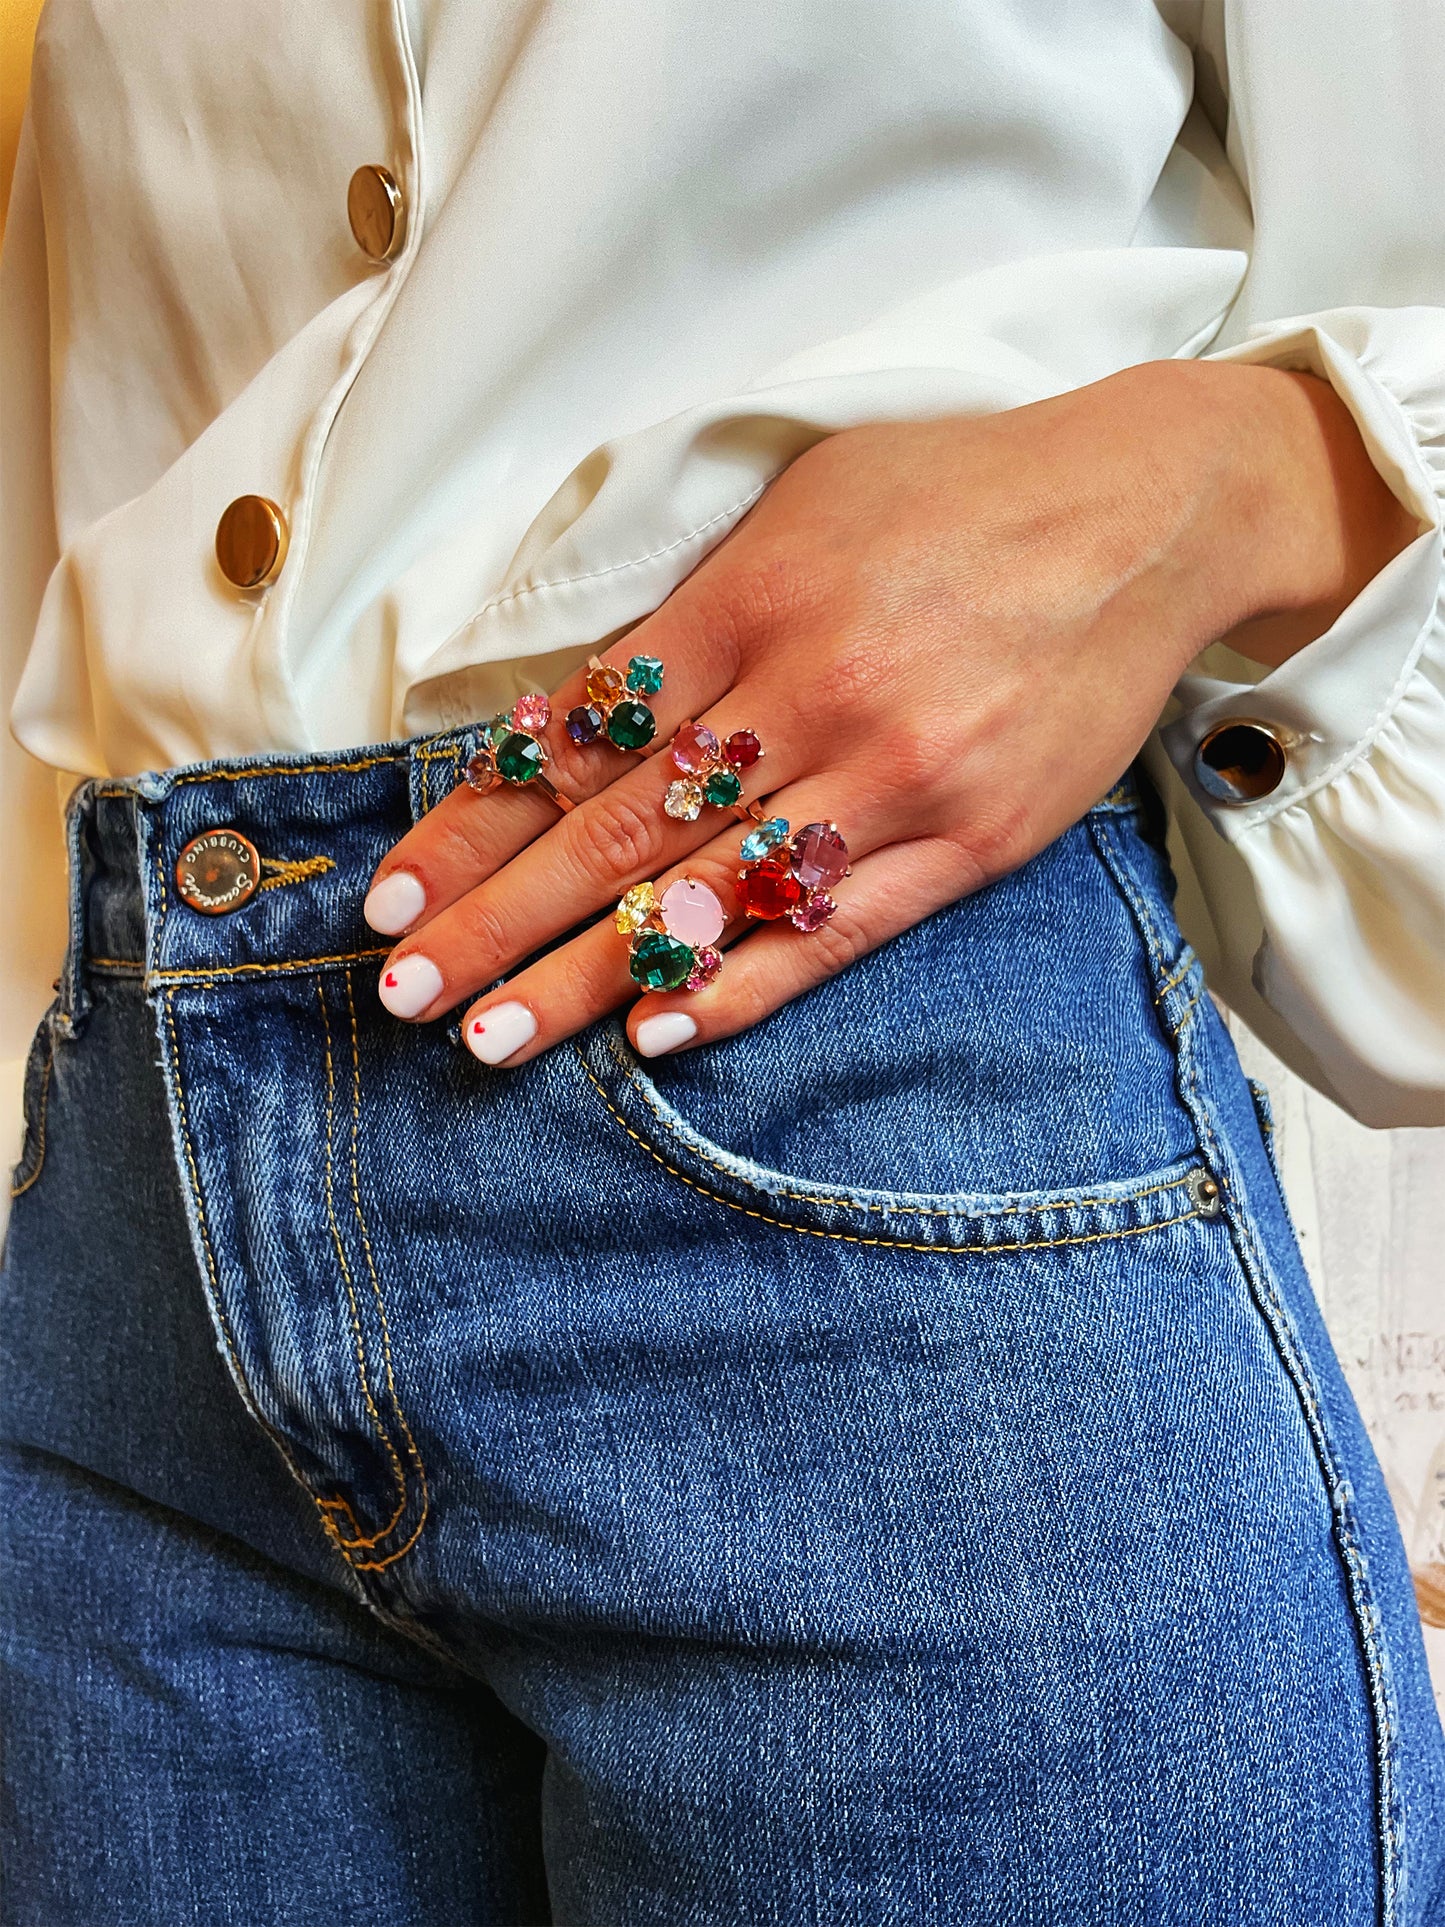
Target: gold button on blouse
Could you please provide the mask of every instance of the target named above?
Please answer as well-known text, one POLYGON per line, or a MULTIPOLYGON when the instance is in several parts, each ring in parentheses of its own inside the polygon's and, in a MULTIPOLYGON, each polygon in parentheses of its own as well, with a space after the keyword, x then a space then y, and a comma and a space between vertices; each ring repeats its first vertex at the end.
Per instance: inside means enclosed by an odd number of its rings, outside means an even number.
POLYGON ((244 495, 231 502, 222 514, 216 530, 216 557, 223 576, 238 588, 251 589, 274 583, 284 563, 289 538, 286 519, 281 509, 269 499, 258 495, 244 495))
POLYGON ((391 259, 400 246, 403 234, 403 199, 395 178, 384 166, 368 164, 358 168, 352 176, 348 187, 347 210, 351 229, 358 246, 372 261, 383 262, 391 259))
POLYGON ((1287 758, 1283 740, 1270 725, 1250 719, 1235 719, 1217 726, 1204 737, 1195 750, 1194 767, 1199 786, 1215 800, 1236 804, 1256 801, 1276 790, 1285 773, 1287 758))

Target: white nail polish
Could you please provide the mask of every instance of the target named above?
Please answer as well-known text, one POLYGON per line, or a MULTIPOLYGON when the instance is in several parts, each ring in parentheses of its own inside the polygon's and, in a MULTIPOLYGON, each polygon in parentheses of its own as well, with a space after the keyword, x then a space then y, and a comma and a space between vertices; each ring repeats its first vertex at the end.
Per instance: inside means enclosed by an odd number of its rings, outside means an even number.
POLYGON ((506 1002, 485 1009, 466 1021, 465 1040, 468 1047, 479 1060, 489 1065, 500 1065, 533 1039, 538 1029, 536 1017, 528 1007, 518 1002, 506 1002))
POLYGON ((394 1015, 403 1018, 414 1017, 427 1008, 441 995, 444 987, 441 974, 431 960, 418 953, 413 953, 383 967, 379 984, 379 995, 384 1007, 394 1015))
POLYGON ((645 1019, 638 1025, 635 1038, 635 1047, 642 1057, 652 1058, 675 1050, 697 1035, 697 1023, 682 1011, 667 1011, 645 1019))
POLYGON ((374 886, 364 900, 363 915, 370 927, 380 933, 390 935, 402 932, 415 922, 425 909, 426 898, 422 885, 414 875, 405 871, 395 871, 374 886))

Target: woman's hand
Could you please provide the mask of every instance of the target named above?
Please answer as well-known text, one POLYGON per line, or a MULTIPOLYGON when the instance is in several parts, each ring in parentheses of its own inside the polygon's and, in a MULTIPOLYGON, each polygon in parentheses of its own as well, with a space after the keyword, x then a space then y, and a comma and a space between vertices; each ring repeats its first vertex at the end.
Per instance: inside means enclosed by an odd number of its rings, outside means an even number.
MULTIPOLYGON (((1277 661, 1318 634, 1416 530, 1374 470, 1342 403, 1315 378, 1231 364, 1175 362, 1144 365, 1062 397, 992 417, 872 426, 834 434, 792 464, 732 535, 612 656, 648 653, 666 662, 655 755, 637 762, 604 745, 576 749, 555 723, 547 738, 558 786, 585 800, 568 816, 528 790, 454 791, 398 844, 378 870, 366 914, 378 929, 408 932, 383 969, 381 998, 399 1016, 430 1020, 515 971, 465 1013, 462 1036, 483 1061, 519 1064, 636 996, 625 943, 609 917, 519 970, 526 959, 617 899, 633 882, 690 874, 710 883, 745 936, 708 989, 641 997, 628 1026, 645 1056, 735 1033, 917 921, 1026 861, 1081 816, 1120 775, 1145 740, 1183 666, 1216 637, 1277 661), (836 821, 854 859, 831 920, 808 936, 784 922, 747 927, 736 914, 733 888, 744 827, 714 808, 690 824, 664 814, 671 733, 694 718, 721 736, 750 727, 767 746, 747 788, 793 824, 836 821)), ((553 699, 558 713, 582 699, 582 673, 553 699)))

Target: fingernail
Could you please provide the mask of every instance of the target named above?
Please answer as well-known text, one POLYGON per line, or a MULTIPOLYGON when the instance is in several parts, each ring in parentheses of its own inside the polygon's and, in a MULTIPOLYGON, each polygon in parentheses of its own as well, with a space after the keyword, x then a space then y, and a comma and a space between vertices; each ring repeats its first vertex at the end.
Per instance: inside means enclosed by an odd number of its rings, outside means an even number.
POLYGON ((409 872, 399 870, 392 873, 372 887, 363 902, 363 914, 370 927, 382 934, 398 934, 415 922, 425 908, 425 893, 418 879, 409 872))
POLYGON ((537 1019, 528 1007, 518 1002, 506 1002, 487 1009, 468 1021, 465 1032, 467 1046, 479 1060, 490 1065, 499 1065, 532 1040, 538 1029, 537 1019))
POLYGON ((635 1047, 641 1056, 650 1058, 670 1052, 682 1046, 696 1035, 698 1026, 690 1016, 680 1011, 667 1011, 645 1019, 638 1025, 635 1038, 635 1047))
POLYGON ((439 971, 429 958, 419 953, 413 953, 385 966, 381 975, 379 993, 383 1005, 393 1014, 402 1018, 414 1017, 433 1003, 443 992, 443 980, 439 971))

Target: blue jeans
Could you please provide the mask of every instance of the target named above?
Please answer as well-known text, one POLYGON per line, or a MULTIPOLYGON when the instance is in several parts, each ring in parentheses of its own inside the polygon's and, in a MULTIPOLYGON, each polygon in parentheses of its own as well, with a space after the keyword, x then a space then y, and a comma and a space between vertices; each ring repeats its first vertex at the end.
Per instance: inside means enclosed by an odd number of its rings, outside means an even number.
POLYGON ((1127 781, 1045 853, 735 1040, 644 1067, 606 1026, 512 1074, 478 1067, 447 1026, 405 1027, 381 1011, 361 894, 382 851, 459 777, 463 733, 325 758, 283 757, 83 786, 72 809, 73 934, 56 1005, 37 1036, 3 1277, 3 1918, 8 1927, 371 1927, 762 1927, 1004 1922, 1010 1927, 1422 1927, 1445 1919, 1445 1752, 1391 1505, 1303 1275, 1252 1094, 1176 926, 1147 800, 1127 781), (179 848, 219 824, 244 830, 267 861, 266 886, 228 915, 197 914, 171 880, 179 848))

